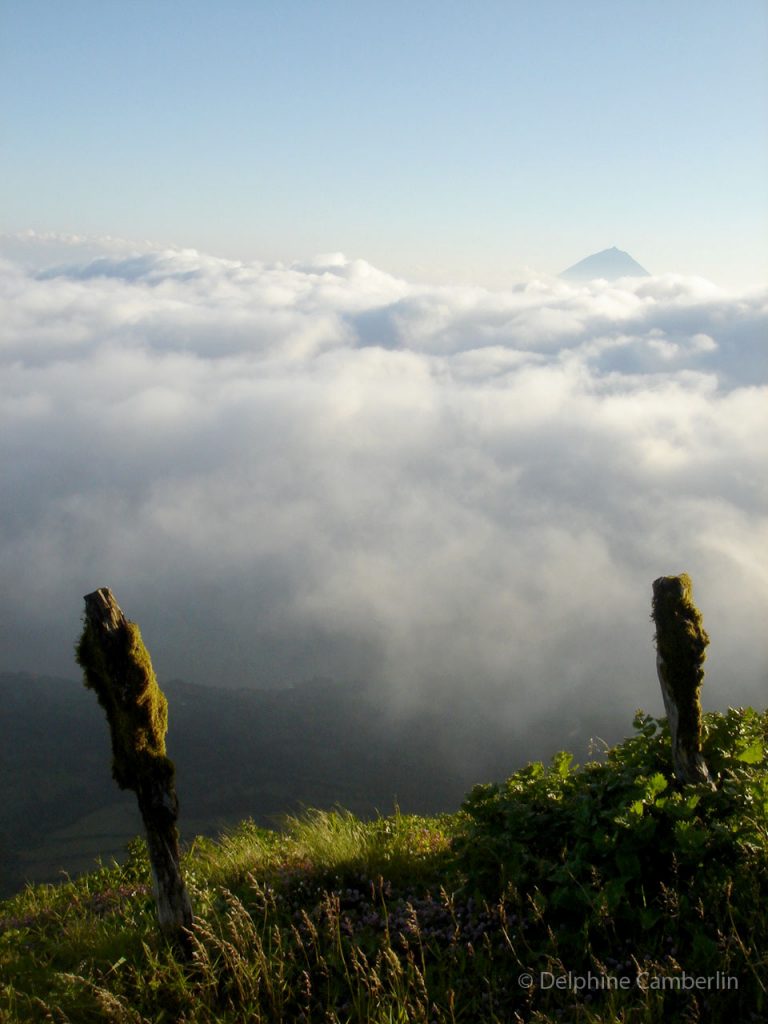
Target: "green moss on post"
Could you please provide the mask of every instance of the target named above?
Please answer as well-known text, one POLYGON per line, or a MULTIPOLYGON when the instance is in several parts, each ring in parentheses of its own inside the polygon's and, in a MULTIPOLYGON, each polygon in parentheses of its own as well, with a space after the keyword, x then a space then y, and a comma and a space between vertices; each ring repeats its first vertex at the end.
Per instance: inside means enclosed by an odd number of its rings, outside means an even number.
POLYGON ((165 758, 165 737, 167 730, 167 700, 158 685, 138 626, 131 622, 116 625, 107 651, 100 630, 87 620, 82 636, 76 648, 76 659, 84 670, 86 686, 93 690, 106 712, 111 734, 113 758, 113 776, 121 789, 135 789, 137 780, 148 772, 156 770, 158 758, 165 758), (120 679, 111 675, 118 670, 120 679))
POLYGON ((135 791, 146 831, 159 924, 164 934, 183 948, 187 947, 187 930, 192 922, 191 905, 181 873, 177 830, 178 802, 176 795, 174 765, 166 755, 165 740, 168 717, 167 701, 159 687, 138 626, 126 619, 109 589, 102 588, 85 597, 86 612, 83 633, 76 647, 76 659, 84 671, 86 686, 93 690, 106 713, 111 734, 113 758, 112 771, 118 786, 135 791))
POLYGON ((702 617, 692 600, 692 581, 684 572, 678 576, 659 577, 653 584, 652 618, 656 626, 657 670, 670 728, 674 772, 679 781, 688 783, 710 781, 709 773, 701 752, 702 732, 702 719, 700 692, 704 676, 703 665, 709 638, 702 624, 702 617))

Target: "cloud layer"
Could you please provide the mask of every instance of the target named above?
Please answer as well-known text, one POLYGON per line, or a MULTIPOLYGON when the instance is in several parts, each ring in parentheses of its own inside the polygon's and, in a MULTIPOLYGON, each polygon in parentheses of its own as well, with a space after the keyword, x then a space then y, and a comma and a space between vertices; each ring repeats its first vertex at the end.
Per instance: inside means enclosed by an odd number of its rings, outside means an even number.
POLYGON ((393 694, 397 707, 455 701, 457 708, 496 701, 501 717, 539 714, 573 696, 627 708, 658 705, 649 614, 651 580, 661 574, 689 571, 712 640, 707 687, 709 705, 764 700, 767 657, 762 630, 768 599, 766 494, 768 293, 731 294, 702 279, 666 276, 578 286, 534 276, 507 291, 416 285, 335 253, 295 266, 248 264, 182 251, 71 240, 16 240, 0 269, 0 411, 2 439, 0 666, 71 674, 83 593, 110 584, 129 615, 140 622, 160 675, 225 685, 283 685, 317 675, 372 679, 393 694))

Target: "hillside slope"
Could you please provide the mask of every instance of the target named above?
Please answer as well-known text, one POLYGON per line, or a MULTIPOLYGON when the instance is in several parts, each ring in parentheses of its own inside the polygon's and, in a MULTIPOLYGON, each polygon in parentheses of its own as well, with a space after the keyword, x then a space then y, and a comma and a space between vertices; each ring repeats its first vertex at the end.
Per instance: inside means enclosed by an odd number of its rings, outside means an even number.
POLYGON ((144 844, 134 842, 126 865, 102 869, 66 885, 31 888, 0 905, 0 1016, 11 1024, 32 1021, 122 1021, 140 1024, 161 1021, 361 1024, 536 1021, 647 1024, 658 1021, 761 1022, 766 1016, 768 921, 768 716, 748 709, 707 716, 705 753, 717 784, 678 788, 669 777, 669 739, 665 724, 638 713, 634 736, 610 750, 605 761, 573 767, 567 754, 529 765, 502 784, 475 787, 458 813, 433 819, 399 815, 364 823, 347 812, 306 812, 277 834, 246 822, 221 842, 198 839, 186 855, 185 869, 196 912, 192 960, 181 960, 157 938, 144 844))
MULTIPOLYGON (((213 688, 173 680, 161 683, 169 699, 169 751, 176 763, 183 836, 212 835, 248 816, 264 827, 305 806, 329 808, 339 804, 365 817, 390 811, 396 804, 405 812, 428 814, 455 808, 475 780, 500 777, 532 758, 546 756, 554 744, 569 744, 581 754, 593 734, 615 739, 622 735, 625 712, 606 706, 587 720, 576 693, 560 722, 534 719, 515 729, 497 718, 494 707, 422 706, 406 714, 393 707, 390 696, 370 687, 315 680, 300 686, 271 691, 213 688)), ((0 896, 10 895, 25 881, 55 881, 63 870, 73 874, 91 868, 97 856, 115 858, 141 828, 134 797, 118 790, 110 776, 109 734, 103 712, 79 680, 47 678, 24 673, 0 674, 0 896)))

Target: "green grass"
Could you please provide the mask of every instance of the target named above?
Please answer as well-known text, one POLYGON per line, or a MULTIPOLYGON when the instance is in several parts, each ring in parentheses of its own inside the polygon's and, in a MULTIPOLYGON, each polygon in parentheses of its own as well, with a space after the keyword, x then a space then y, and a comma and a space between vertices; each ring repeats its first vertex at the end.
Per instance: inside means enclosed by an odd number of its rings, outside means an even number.
POLYGON ((669 742, 665 724, 639 714, 634 736, 610 751, 604 760, 579 767, 557 754, 549 765, 531 764, 500 785, 476 787, 456 814, 430 819, 398 814, 365 823, 345 811, 312 811, 287 820, 279 833, 245 823, 218 841, 198 838, 186 852, 184 867, 196 915, 190 960, 181 962, 157 935, 144 843, 133 841, 125 865, 104 867, 63 885, 29 887, 0 906, 0 1021, 136 1024, 168 1022, 301 1022, 411 1024, 603 1022, 720 1021, 738 1024, 768 1020, 768 811, 767 716, 748 709, 706 716, 706 756, 717 785, 679 789, 671 778, 669 742), (716 988, 692 988, 708 977, 716 988))

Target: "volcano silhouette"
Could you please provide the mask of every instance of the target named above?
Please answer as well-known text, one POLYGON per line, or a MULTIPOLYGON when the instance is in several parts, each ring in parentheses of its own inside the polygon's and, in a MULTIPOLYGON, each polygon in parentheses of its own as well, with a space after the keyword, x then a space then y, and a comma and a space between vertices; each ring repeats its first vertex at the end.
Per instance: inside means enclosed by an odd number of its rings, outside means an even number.
POLYGON ((629 277, 650 276, 648 272, 627 253, 615 247, 591 255, 563 271, 559 276, 564 279, 578 281, 586 281, 599 278, 611 281, 623 277, 629 277))

